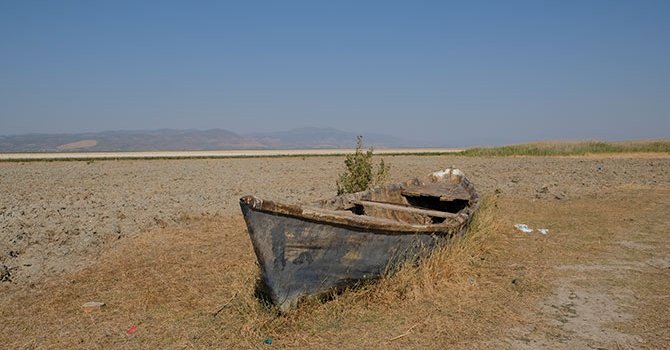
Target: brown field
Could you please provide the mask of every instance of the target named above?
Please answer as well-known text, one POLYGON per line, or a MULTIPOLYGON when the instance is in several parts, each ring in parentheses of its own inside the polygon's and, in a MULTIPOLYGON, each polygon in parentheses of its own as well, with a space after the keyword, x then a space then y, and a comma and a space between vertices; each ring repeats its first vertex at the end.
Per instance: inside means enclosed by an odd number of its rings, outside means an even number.
POLYGON ((347 291, 326 302, 310 301, 289 315, 279 315, 256 299, 253 292, 258 270, 237 202, 240 196, 249 194, 301 203, 334 195, 336 178, 343 166, 343 157, 238 158, 220 159, 0 162, 0 295, 1 349, 99 349, 116 348, 143 349, 259 348, 338 349, 396 348, 457 349, 670 349, 670 193, 670 154, 659 153, 641 155, 542 157, 384 156, 391 165, 391 181, 402 180, 449 166, 462 168, 486 199, 467 237, 437 252, 417 267, 409 266, 377 283, 347 291), (516 222, 549 229, 548 235, 522 233, 512 228, 516 222), (92 300, 107 303, 99 310, 84 310, 81 305, 92 300))

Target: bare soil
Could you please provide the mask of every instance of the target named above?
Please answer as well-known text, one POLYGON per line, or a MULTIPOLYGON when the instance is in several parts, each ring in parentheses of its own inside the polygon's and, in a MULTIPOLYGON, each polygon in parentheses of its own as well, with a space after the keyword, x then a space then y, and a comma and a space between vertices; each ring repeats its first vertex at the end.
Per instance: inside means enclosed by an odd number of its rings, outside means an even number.
POLYGON ((347 293, 329 302, 308 305, 293 315, 279 317, 252 296, 257 267, 238 207, 238 197, 248 194, 294 202, 306 202, 334 195, 336 175, 343 169, 342 157, 272 158, 186 160, 143 160, 0 163, 0 320, 4 327, 0 342, 14 348, 255 348, 267 347, 288 348, 503 348, 524 349, 547 348, 670 348, 670 238, 670 154, 624 156, 475 158, 451 156, 384 156, 391 165, 391 181, 402 180, 452 165, 463 170, 486 197, 497 196, 497 205, 485 214, 497 219, 483 244, 454 265, 454 278, 431 287, 399 289, 400 277, 383 282, 396 285, 392 288, 373 287, 347 293), (522 233, 512 228, 516 222, 549 229, 548 235, 522 233), (99 300, 108 304, 100 310, 84 313, 82 303, 99 300), (138 332, 126 334, 136 324, 138 332))

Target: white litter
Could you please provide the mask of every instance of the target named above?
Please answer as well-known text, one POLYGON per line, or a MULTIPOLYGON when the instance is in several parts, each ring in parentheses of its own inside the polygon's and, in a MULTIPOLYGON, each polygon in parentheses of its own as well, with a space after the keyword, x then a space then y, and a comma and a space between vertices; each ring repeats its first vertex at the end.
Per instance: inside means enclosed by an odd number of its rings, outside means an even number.
POLYGON ((516 229, 525 233, 532 233, 533 231, 533 229, 529 228, 527 224, 515 224, 514 226, 516 229))
POLYGON ((82 307, 86 310, 99 309, 107 305, 103 302, 93 301, 90 302, 87 302, 82 305, 82 307))
MULTIPOLYGON (((515 224, 514 227, 518 230, 525 233, 531 233, 535 230, 531 228, 526 224, 515 224)), ((537 230, 540 234, 545 235, 549 234, 549 229, 543 228, 538 228, 537 230)))

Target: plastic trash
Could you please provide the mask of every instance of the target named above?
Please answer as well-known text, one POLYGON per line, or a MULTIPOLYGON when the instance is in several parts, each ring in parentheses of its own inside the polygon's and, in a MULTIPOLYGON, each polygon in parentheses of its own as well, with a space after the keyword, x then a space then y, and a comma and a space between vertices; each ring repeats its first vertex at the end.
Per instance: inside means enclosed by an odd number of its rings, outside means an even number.
MULTIPOLYGON (((531 233, 535 230, 531 228, 526 224, 515 224, 514 227, 518 230, 525 233, 531 233)), ((540 234, 545 235, 549 234, 549 229, 543 228, 538 228, 537 230, 540 234)))
POLYGON ((138 326, 134 325, 132 326, 127 330, 127 334, 132 334, 136 332, 137 331, 137 327, 138 326))
POLYGON ((529 228, 527 224, 515 224, 514 226, 516 229, 525 233, 532 233, 533 231, 533 229, 529 228))
POLYGON ((90 301, 92 302, 87 302, 82 305, 82 308, 87 309, 98 309, 105 306, 106 305, 104 302, 94 301, 90 301))

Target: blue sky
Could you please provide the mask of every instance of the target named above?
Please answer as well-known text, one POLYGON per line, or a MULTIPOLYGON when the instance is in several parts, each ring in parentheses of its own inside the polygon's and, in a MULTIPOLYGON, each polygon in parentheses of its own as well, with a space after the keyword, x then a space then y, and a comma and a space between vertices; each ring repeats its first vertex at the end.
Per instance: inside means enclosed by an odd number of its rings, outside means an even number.
POLYGON ((372 131, 453 146, 510 143, 549 139, 629 139, 670 137, 670 1, 349 1, 173 1, 31 1, 0 2, 0 135, 36 132, 60 133, 89 131, 170 128, 223 128, 237 132, 276 131, 305 126, 332 127, 355 132, 372 131))

